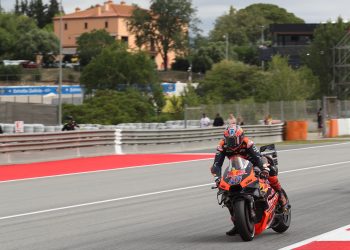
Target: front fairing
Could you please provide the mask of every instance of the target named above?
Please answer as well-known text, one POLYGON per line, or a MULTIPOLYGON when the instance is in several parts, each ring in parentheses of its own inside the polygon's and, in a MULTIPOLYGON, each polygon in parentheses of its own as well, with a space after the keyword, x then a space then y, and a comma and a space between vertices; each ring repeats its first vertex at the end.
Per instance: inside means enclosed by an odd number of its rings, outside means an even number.
POLYGON ((224 190, 231 191, 240 191, 246 188, 257 188, 259 187, 258 183, 258 179, 255 177, 253 165, 247 160, 238 156, 236 156, 229 159, 229 164, 225 168, 223 172, 222 180, 219 187, 224 190))
POLYGON ((229 164, 226 167, 223 172, 223 180, 229 184, 232 185, 238 184, 242 181, 243 177, 243 175, 247 174, 249 172, 251 163, 248 161, 240 157, 234 157, 229 160, 229 164))

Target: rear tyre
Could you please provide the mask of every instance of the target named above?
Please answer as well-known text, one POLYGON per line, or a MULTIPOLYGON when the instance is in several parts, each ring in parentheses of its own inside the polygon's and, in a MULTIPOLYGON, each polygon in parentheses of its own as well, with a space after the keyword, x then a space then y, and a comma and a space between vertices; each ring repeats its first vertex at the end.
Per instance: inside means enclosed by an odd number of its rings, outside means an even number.
POLYGON ((277 216, 279 217, 278 223, 274 226, 272 228, 275 232, 282 233, 288 230, 289 227, 291 222, 291 207, 289 203, 289 200, 285 191, 282 188, 282 191, 284 194, 287 200, 287 209, 277 216))
POLYGON ((244 241, 250 241, 254 239, 255 233, 255 224, 252 218, 251 217, 250 209, 248 204, 245 200, 242 200, 235 202, 234 207, 235 205, 235 225, 237 228, 237 230, 241 237, 244 241))

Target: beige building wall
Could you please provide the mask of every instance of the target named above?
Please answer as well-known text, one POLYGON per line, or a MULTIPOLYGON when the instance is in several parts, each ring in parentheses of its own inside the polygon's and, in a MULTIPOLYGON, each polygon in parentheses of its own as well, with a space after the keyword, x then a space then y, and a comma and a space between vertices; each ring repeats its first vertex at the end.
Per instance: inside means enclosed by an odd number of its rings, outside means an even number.
MULTIPOLYGON (((114 4, 113 1, 106 1, 103 6, 97 5, 96 7, 81 11, 78 7, 75 12, 62 17, 62 42, 63 48, 77 48, 77 40, 80 35, 86 32, 90 32, 94 30, 104 29, 117 40, 127 39, 130 50, 136 49, 135 40, 135 36, 129 32, 127 26, 128 16, 131 16, 133 6, 126 5, 123 1, 119 4, 114 4), (121 7, 121 15, 112 11, 116 11, 121 7)), ((164 68, 163 61, 160 53, 156 53, 154 58, 157 65, 158 70, 163 70, 164 68)), ((54 32, 60 40, 60 18, 57 16, 54 20, 54 32)), ((175 58, 175 52, 168 53, 169 63, 168 67, 170 67, 175 58)))
MULTIPOLYGON (((116 18, 107 18, 83 19, 65 19, 62 21, 63 31, 62 29, 63 37, 63 47, 68 48, 77 48, 77 39, 81 34, 95 30, 104 29, 112 36, 116 38, 116 40, 120 40, 124 37, 128 37, 128 43, 130 48, 135 48, 135 36, 129 33, 127 29, 126 19, 124 18, 114 17, 116 18), (108 28, 104 27, 108 24, 108 28)), ((59 20, 54 20, 54 26, 55 34, 60 38, 60 24, 59 20)))

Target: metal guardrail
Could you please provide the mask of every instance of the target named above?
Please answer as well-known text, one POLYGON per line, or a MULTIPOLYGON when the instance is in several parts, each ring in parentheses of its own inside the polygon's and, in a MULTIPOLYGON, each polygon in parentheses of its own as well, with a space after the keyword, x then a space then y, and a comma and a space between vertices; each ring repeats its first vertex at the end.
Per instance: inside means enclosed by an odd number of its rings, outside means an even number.
MULTIPOLYGON (((211 128, 189 129, 165 130, 157 130, 153 131, 145 130, 122 130, 122 134, 121 138, 122 144, 162 144, 182 142, 188 142, 208 140, 217 140, 223 137, 223 133, 224 127, 215 127, 211 128)), ((282 123, 275 125, 271 125, 267 126, 263 125, 243 126, 243 128, 247 136, 252 138, 256 138, 258 143, 264 138, 270 139, 276 142, 275 139, 269 137, 280 137, 282 141, 283 127, 282 123)))
MULTIPOLYGON (((157 153, 174 152, 215 148, 218 140, 222 138, 224 127, 214 127, 210 128, 190 129, 154 130, 108 130, 76 131, 37 133, 9 134, 0 135, 0 164, 36 161, 41 161, 51 159, 60 159, 85 156, 106 155, 128 153, 157 153)), ((266 125, 249 126, 243 126, 246 135, 250 137, 257 143, 272 143, 282 141, 283 129, 283 124, 264 126, 266 125)))
POLYGON ((8 134, 0 135, 0 153, 20 152, 40 150, 40 151, 54 149, 74 148, 81 147, 88 147, 102 145, 114 145, 115 141, 115 131, 107 130, 98 130, 94 131, 73 131, 54 133, 42 133, 20 134, 8 134))

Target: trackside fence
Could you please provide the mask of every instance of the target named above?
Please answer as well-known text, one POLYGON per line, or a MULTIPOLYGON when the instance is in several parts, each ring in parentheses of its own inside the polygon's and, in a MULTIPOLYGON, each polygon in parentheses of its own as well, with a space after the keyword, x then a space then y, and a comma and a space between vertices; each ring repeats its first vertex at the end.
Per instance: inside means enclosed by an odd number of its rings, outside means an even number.
MULTIPOLYGON (((12 163, 43 161, 80 157, 121 154, 130 154, 182 152, 205 149, 213 149, 213 153, 219 140, 222 136, 224 127, 214 127, 216 128, 192 129, 156 130, 126 130, 117 129, 85 131, 52 132, 46 133, 38 133, 6 134, 0 135, 0 165, 12 163)), ((276 124, 267 126, 263 125, 249 126, 244 126, 245 133, 253 139, 257 143, 265 144, 270 143, 281 142, 283 135, 283 124, 276 124)))

